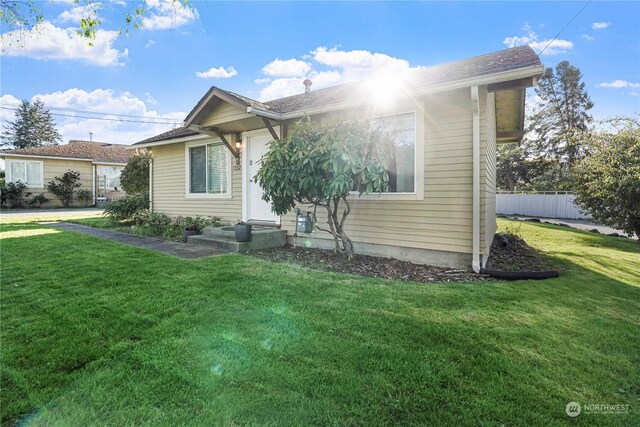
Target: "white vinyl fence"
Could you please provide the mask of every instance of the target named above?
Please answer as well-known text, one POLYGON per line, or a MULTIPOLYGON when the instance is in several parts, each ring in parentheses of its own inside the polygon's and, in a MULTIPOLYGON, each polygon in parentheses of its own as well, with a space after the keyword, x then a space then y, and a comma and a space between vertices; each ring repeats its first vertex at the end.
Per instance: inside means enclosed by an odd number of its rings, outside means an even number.
POLYGON ((496 195, 496 213, 508 215, 517 215, 537 217, 565 219, 588 219, 589 215, 583 214, 574 203, 575 195, 562 192, 539 192, 533 193, 517 192, 498 192, 496 195))

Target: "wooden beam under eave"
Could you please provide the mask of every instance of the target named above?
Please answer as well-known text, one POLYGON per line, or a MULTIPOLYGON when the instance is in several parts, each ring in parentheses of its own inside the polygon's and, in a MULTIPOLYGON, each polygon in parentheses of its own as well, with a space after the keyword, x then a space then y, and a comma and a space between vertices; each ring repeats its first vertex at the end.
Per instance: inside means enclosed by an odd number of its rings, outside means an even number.
POLYGON ((211 136, 220 138, 220 139, 229 150, 236 159, 238 159, 240 154, 229 142, 224 136, 220 130, 216 128, 210 128, 212 129, 206 128, 198 127, 198 132, 211 136))
POLYGON ((270 122, 267 118, 262 117, 262 119, 265 125, 269 131, 271 135, 274 140, 278 140, 280 139, 270 122))
POLYGON ((534 86, 533 79, 529 77, 530 78, 525 78, 497 83, 487 85, 487 92, 494 92, 508 90, 518 89, 522 89, 534 86))

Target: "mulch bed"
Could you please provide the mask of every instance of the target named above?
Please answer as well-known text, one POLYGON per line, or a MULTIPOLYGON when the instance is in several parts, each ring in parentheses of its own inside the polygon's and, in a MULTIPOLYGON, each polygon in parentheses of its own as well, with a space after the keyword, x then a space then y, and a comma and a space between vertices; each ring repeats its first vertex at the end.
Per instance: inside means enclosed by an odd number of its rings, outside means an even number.
MULTIPOLYGON (((350 259, 344 255, 330 250, 313 249, 288 246, 252 251, 248 254, 267 260, 290 263, 311 269, 395 280, 429 283, 477 282, 494 280, 487 275, 477 274, 470 270, 461 270, 416 264, 400 260, 362 255, 355 255, 350 259)), ((488 262, 488 268, 501 269, 512 271, 519 270, 540 271, 549 269, 537 251, 526 244, 523 240, 516 236, 508 235, 509 244, 505 247, 495 239, 492 248, 492 254, 488 262)))
POLYGON ((494 238, 491 249, 491 254, 487 263, 487 268, 508 271, 544 271, 552 269, 551 265, 543 258, 541 253, 527 244, 523 239, 516 235, 511 234, 502 236, 509 242, 504 246, 498 237, 494 238))
POLYGON ((396 280, 428 283, 443 282, 447 283, 454 282, 484 281, 491 280, 487 275, 478 275, 470 271, 414 264, 409 262, 389 258, 385 258, 362 255, 355 255, 350 259, 344 255, 330 250, 312 249, 299 247, 285 246, 284 247, 265 249, 251 252, 251 255, 268 260, 291 263, 316 270, 327 271, 396 280))

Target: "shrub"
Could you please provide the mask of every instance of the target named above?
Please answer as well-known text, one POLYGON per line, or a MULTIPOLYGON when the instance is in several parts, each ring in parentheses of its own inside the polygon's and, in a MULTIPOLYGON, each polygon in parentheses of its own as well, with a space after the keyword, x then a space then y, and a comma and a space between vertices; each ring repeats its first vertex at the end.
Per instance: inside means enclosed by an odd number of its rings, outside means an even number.
POLYGON ((165 214, 152 212, 148 210, 144 210, 136 213, 132 218, 134 231, 140 234, 159 237, 163 236, 170 227, 172 223, 172 219, 165 214))
POLYGON ((93 194, 90 190, 84 189, 77 191, 76 196, 78 200, 82 205, 83 207, 87 207, 90 206, 93 201, 93 194))
POLYGON ((6 183, 6 187, 3 191, 6 195, 7 201, 12 208, 19 208, 23 207, 23 198, 28 196, 32 194, 26 191, 27 189, 27 185, 21 181, 18 181, 14 183, 12 182, 6 183))
POLYGON ((45 203, 49 202, 49 199, 44 196, 44 193, 40 193, 32 198, 28 203, 29 205, 33 206, 37 204, 39 208, 40 207, 45 203))
POLYGON ((150 236, 160 237, 173 240, 183 240, 183 230, 191 227, 200 232, 206 227, 211 226, 218 226, 222 225, 220 217, 214 217, 206 218, 198 216, 194 217, 183 217, 179 216, 173 219, 166 215, 161 213, 151 212, 148 210, 140 210, 133 215, 129 220, 132 224, 132 231, 138 234, 150 236))
POLYGON ((75 188, 80 187, 81 184, 78 182, 80 178, 80 172, 68 170, 62 177, 56 177, 47 184, 47 189, 53 194, 61 200, 63 207, 69 207, 73 201, 74 191, 75 188))
POLYGON ((120 180, 122 187, 128 194, 138 193, 143 194, 147 194, 149 190, 149 167, 151 160, 151 155, 148 153, 142 153, 131 157, 121 173, 120 180))
POLYGON ((104 214, 108 216, 115 222, 126 222, 133 223, 132 219, 136 213, 147 210, 149 203, 148 196, 145 194, 129 194, 121 199, 111 202, 105 207, 104 214))

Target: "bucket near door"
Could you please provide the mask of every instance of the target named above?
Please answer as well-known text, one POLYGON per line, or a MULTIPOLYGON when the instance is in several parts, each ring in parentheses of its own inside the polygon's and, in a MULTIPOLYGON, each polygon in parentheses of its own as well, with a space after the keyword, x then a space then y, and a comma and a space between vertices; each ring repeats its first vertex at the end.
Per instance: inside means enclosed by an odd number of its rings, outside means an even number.
POLYGON ((234 226, 235 237, 237 242, 247 242, 251 241, 252 228, 252 224, 243 223, 239 223, 234 226))

